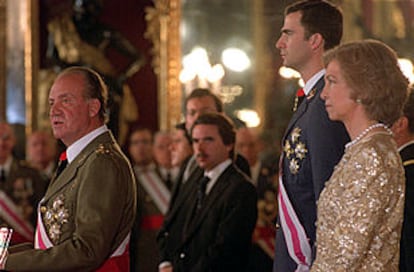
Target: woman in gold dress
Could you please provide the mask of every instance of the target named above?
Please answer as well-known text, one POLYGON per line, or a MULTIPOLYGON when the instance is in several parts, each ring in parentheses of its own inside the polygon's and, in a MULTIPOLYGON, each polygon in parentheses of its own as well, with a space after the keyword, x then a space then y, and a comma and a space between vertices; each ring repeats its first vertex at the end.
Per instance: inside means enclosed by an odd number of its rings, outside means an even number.
POLYGON ((385 44, 372 40, 364 40, 341 45, 326 53, 324 59, 326 70, 325 80, 326 84, 321 96, 325 101, 325 105, 330 119, 343 122, 352 140, 346 146, 343 157, 336 167, 320 196, 318 207, 316 259, 311 269, 312 272, 319 271, 398 271, 399 253, 399 243, 403 216, 404 194, 405 189, 404 172, 398 151, 389 128, 400 115, 407 96, 408 81, 399 68, 395 52, 385 44))

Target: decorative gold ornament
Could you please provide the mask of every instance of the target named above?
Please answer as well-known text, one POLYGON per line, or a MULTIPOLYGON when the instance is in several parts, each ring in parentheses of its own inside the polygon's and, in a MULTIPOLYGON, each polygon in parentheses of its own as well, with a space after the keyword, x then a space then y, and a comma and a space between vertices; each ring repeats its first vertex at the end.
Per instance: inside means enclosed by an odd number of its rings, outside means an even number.
POLYGON ((306 97, 307 100, 309 100, 315 96, 316 92, 316 88, 312 89, 306 97))
POLYGON ((295 127, 292 132, 291 135, 291 139, 292 143, 296 143, 298 140, 300 136, 301 130, 299 127, 295 127))
POLYGON ((289 164, 289 168, 292 174, 297 174, 299 170, 299 167, 298 160, 294 159, 291 159, 289 164))
POLYGON ((181 70, 181 54, 180 31, 180 25, 181 9, 180 0, 154 0, 154 7, 149 7, 145 9, 146 13, 147 29, 144 36, 153 43, 152 51, 153 61, 152 63, 154 70, 158 77, 158 102, 160 130, 171 128, 180 121, 181 113, 181 84, 179 80, 179 73, 181 70))
POLYGON ((300 159, 301 160, 303 160, 305 158, 306 154, 309 151, 306 148, 305 144, 301 142, 299 142, 296 146, 295 151, 296 157, 300 159))
POLYGON ((68 210, 64 206, 64 195, 58 195, 53 202, 51 208, 41 209, 42 212, 44 212, 43 218, 47 231, 49 237, 53 243, 57 243, 62 233, 61 229, 64 224, 68 222, 69 215, 68 210))
POLYGON ((295 127, 287 138, 285 142, 283 147, 284 155, 289 162, 289 169, 292 174, 296 175, 300 169, 301 163, 306 157, 308 150, 305 144, 300 141, 302 129, 298 127, 295 127))

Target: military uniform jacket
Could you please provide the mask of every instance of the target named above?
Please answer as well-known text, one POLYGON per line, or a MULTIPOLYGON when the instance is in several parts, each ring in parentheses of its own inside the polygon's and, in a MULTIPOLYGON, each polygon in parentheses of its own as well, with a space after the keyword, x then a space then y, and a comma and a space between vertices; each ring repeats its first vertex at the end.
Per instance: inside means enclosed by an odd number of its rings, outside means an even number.
MULTIPOLYGON (((47 186, 47 181, 43 179, 40 173, 35 169, 29 166, 27 162, 15 160, 14 157, 5 184, 0 184, 0 189, 4 191, 7 195, 22 212, 22 218, 29 222, 33 228, 35 228, 37 215, 36 210, 39 202, 46 192, 47 186)), ((17 244, 19 240, 24 241, 26 240, 19 238, 17 232, 12 239, 17 244)), ((0 224, 5 225, 10 225, 1 218, 0 219, 0 224)))
POLYGON ((414 143, 411 143, 403 148, 400 152, 404 167, 406 180, 405 205, 404 213, 404 217, 401 240, 400 247, 400 271, 403 272, 414 271, 414 143))
POLYGON ((10 254, 6 263, 6 269, 14 271, 94 271, 109 257, 128 235, 131 229, 134 219, 136 207, 136 188, 134 175, 128 161, 121 151, 110 132, 105 132, 88 144, 57 178, 52 180, 40 207, 42 219, 48 235, 54 246, 46 250, 32 249, 10 254))
MULTIPOLYGON (((158 247, 156 243, 156 237, 160 227, 143 222, 149 217, 163 217, 163 213, 156 204, 149 193, 145 189, 140 182, 138 174, 136 177, 137 181, 138 201, 137 214, 131 237, 130 253, 131 265, 131 272, 154 272, 158 271, 158 266, 159 254, 158 247)), ((160 173, 158 169, 154 168, 153 172, 158 176, 159 180, 163 180, 160 173)))
MULTIPOLYGON (((314 244, 316 237, 316 233, 315 220, 316 222, 317 201, 326 181, 330 178, 335 165, 339 162, 343 154, 345 144, 349 141, 349 137, 342 123, 338 122, 334 122, 330 120, 326 111, 324 101, 320 98, 320 94, 324 86, 324 80, 321 78, 307 96, 292 117, 289 123, 282 141, 282 153, 283 158, 281 168, 284 186, 295 211, 308 237, 313 254, 311 259, 315 258, 315 248, 314 244)), ((274 271, 281 272, 286 272, 295 271, 297 266, 295 262, 290 258, 284 237, 282 228, 277 229, 276 240, 274 271)))

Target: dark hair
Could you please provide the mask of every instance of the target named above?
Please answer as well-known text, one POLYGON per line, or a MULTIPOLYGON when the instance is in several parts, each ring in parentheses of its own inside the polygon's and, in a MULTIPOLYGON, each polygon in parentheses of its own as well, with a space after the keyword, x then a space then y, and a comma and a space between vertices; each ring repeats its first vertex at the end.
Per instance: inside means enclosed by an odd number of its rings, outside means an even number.
POLYGON ((188 132, 185 126, 185 122, 181 122, 181 123, 175 125, 175 129, 179 130, 183 130, 184 131, 184 135, 187 140, 189 144, 192 144, 192 140, 191 137, 188 132))
MULTIPOLYGON (((234 125, 231 119, 220 113, 216 113, 210 112, 212 113, 205 113, 200 115, 195 121, 191 129, 191 133, 196 125, 204 124, 205 125, 213 125, 217 126, 220 136, 222 140, 225 145, 230 145, 235 144, 236 136, 236 130, 234 125)), ((229 155, 230 159, 234 159, 235 155, 234 146, 229 155)))
POLYGON ((142 126, 137 126, 133 128, 129 134, 128 140, 127 142, 127 146, 130 146, 131 144, 131 140, 132 136, 136 133, 144 132, 148 132, 150 135, 151 139, 151 143, 153 142, 154 138, 154 133, 150 128, 142 126))
POLYGON ((108 97, 108 91, 107 87, 102 78, 97 72, 87 67, 79 66, 72 66, 67 68, 60 73, 59 76, 71 74, 78 74, 82 75, 85 80, 84 98, 89 99, 98 99, 101 105, 100 109, 98 114, 100 119, 106 123, 108 121, 108 117, 106 113, 108 97))
POLYGON ((296 2, 286 7, 285 11, 285 15, 298 11, 302 12, 301 23, 305 30, 305 36, 307 39, 312 35, 316 33, 321 34, 325 41, 324 49, 326 50, 332 48, 340 43, 343 31, 343 19, 341 11, 335 5, 323 0, 306 0, 304 1, 296 2))
POLYGON ((186 97, 184 106, 185 105, 187 105, 188 101, 194 98, 209 97, 210 97, 214 100, 216 108, 217 111, 221 113, 223 112, 223 104, 220 98, 213 93, 208 89, 202 88, 196 88, 191 92, 189 96, 186 97))
POLYGON ((409 93, 408 98, 404 106, 403 110, 403 114, 408 120, 408 128, 410 132, 410 133, 414 133, 414 85, 411 85, 409 88, 409 93))

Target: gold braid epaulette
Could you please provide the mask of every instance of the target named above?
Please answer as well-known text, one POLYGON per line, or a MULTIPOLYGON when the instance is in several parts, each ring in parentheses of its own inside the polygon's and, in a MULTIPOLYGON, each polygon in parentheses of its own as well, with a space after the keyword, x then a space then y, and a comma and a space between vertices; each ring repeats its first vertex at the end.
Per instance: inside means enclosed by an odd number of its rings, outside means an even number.
POLYGON ((403 162, 403 166, 405 166, 414 165, 414 159, 410 159, 412 160, 408 160, 403 162))
POLYGON ((103 145, 105 144, 100 144, 95 151, 95 153, 100 154, 109 154, 111 153, 111 149, 107 146, 103 145))

